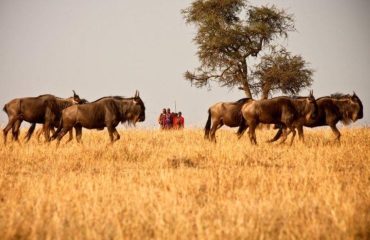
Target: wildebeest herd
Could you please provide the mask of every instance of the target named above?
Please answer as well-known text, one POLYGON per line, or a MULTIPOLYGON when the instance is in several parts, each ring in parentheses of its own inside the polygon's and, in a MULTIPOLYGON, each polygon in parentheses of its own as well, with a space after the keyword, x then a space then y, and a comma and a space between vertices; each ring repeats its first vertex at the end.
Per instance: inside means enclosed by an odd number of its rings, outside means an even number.
POLYGON ((208 119, 205 128, 205 138, 215 142, 215 132, 224 125, 231 127, 239 127, 237 134, 240 138, 248 127, 248 132, 249 138, 252 144, 257 144, 255 130, 259 123, 274 124, 279 130, 274 138, 268 142, 272 142, 277 140, 282 136, 282 143, 286 140, 288 135, 292 133, 291 145, 298 129, 299 138, 303 141, 303 126, 312 128, 313 127, 329 125, 335 135, 336 140, 340 141, 340 132, 335 125, 340 121, 347 125, 352 121, 354 122, 363 117, 363 106, 359 97, 354 92, 353 95, 335 94, 315 99, 311 91, 309 97, 293 97, 281 96, 270 99, 258 100, 254 100, 250 98, 243 98, 236 102, 223 102, 217 103, 209 108, 208 113, 208 119))
POLYGON ((145 121, 145 106, 139 95, 137 90, 135 96, 130 98, 115 96, 104 97, 90 103, 80 97, 73 91, 74 95, 70 98, 64 99, 47 94, 36 97, 20 98, 14 99, 7 103, 3 109, 8 114, 8 123, 3 130, 5 145, 6 143, 8 131, 12 130, 13 139, 17 142, 19 135, 19 129, 22 121, 26 121, 32 124, 26 135, 26 140, 29 140, 35 128, 36 123, 43 124, 43 130, 46 141, 57 139, 57 146, 66 133, 70 133, 69 142, 72 138, 72 129, 75 128, 77 141, 80 142, 82 134, 82 127, 89 129, 97 129, 101 130, 107 127, 109 134, 112 143, 120 138, 120 136, 115 127, 121 122, 133 123, 145 121), (54 132, 50 139, 50 131, 54 132))
MULTIPOLYGON (((273 124, 279 129, 276 135, 270 142, 275 141, 282 137, 281 143, 285 141, 291 132, 292 136, 290 144, 292 145, 297 128, 300 140, 303 140, 303 127, 330 126, 335 135, 336 140, 340 141, 340 133, 336 126, 339 121, 348 124, 357 120, 363 118, 363 106, 359 97, 354 92, 353 95, 335 94, 315 99, 312 90, 308 97, 294 97, 282 96, 269 99, 255 100, 246 97, 235 102, 220 102, 210 107, 208 111, 208 118, 205 128, 205 138, 212 141, 216 141, 215 132, 224 125, 231 127, 239 127, 237 134, 239 139, 247 129, 251 144, 257 144, 255 129, 260 123, 273 124)), ((11 129, 13 140, 18 141, 20 125, 24 120, 31 124, 25 138, 29 141, 35 129, 36 124, 43 124, 42 131, 47 142, 56 139, 58 145, 65 134, 69 132, 69 141, 72 140, 72 129, 75 128, 77 142, 81 142, 82 128, 103 130, 106 126, 112 144, 121 138, 115 127, 120 123, 128 122, 134 124, 145 121, 145 106, 137 90, 134 97, 127 98, 116 96, 103 97, 93 102, 89 102, 80 98, 73 90, 73 96, 65 99, 48 94, 35 97, 20 98, 14 99, 5 104, 3 109, 8 116, 8 122, 3 131, 5 145, 8 133, 11 129)))

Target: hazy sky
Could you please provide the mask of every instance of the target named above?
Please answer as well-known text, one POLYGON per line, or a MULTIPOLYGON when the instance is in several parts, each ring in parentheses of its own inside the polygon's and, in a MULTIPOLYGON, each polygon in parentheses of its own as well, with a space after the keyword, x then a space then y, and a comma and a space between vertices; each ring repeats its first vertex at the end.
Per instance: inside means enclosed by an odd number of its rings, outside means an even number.
MULTIPOLYGON (((183 77, 185 70, 193 70, 197 65, 196 47, 192 41, 196 30, 192 26, 186 25, 180 11, 190 5, 191 1, 185 0, 159 0, 153 1, 115 0, 21 0, 0 0, 0 107, 13 98, 39 95, 49 93, 62 97, 70 97, 73 89, 82 97, 92 101, 103 96, 114 95, 133 96, 135 89, 139 90, 147 109, 147 120, 141 126, 156 126, 157 117, 163 107, 174 109, 176 101, 177 111, 182 111, 188 125, 203 127, 206 120, 208 107, 217 101, 235 101, 245 96, 241 90, 222 88, 215 83, 211 90, 192 87, 183 77)), ((366 0, 304 0, 281 0, 277 1, 251 1, 252 4, 271 3, 294 14, 297 32, 291 33, 287 41, 282 41, 283 45, 295 54, 301 54, 315 71, 313 89, 316 97, 330 94, 336 92, 351 93, 355 91, 362 100, 364 107, 364 119, 358 123, 369 124, 370 100, 370 1, 366 0)), ((4 125, 7 120, 6 113, 0 112, 0 124, 4 125)), ((308 94, 307 89, 300 94, 308 94)))

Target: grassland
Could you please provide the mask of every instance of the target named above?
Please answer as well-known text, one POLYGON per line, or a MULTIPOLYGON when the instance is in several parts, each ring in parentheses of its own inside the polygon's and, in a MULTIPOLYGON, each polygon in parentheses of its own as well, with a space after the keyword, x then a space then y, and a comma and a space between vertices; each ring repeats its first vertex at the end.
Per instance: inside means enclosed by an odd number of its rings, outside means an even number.
POLYGON ((341 144, 333 143, 330 130, 307 131, 305 145, 296 141, 293 146, 263 143, 275 133, 267 130, 257 132, 258 146, 251 146, 246 135, 239 142, 232 131, 220 130, 217 134, 217 145, 204 141, 202 130, 190 130, 171 132, 161 132, 157 130, 121 130, 122 139, 111 146, 107 145, 108 137, 107 132, 84 131, 82 145, 75 142, 55 148, 55 143, 48 144, 40 143, 33 139, 27 144, 11 143, 5 146, 0 142, 0 235, 3 239, 216 239, 370 239, 370 128, 341 129, 343 135, 341 144))

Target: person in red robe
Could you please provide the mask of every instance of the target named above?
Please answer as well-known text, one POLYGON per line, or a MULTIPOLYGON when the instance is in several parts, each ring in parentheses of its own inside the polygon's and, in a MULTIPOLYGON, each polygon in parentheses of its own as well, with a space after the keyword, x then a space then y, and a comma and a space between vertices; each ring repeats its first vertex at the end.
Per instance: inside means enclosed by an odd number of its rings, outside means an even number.
POLYGON ((165 129, 166 121, 166 109, 164 108, 158 119, 158 122, 160 126, 160 129, 163 129, 161 130, 165 129))
POLYGON ((177 123, 178 129, 183 129, 184 127, 184 117, 182 116, 182 112, 179 112, 177 118, 177 123))

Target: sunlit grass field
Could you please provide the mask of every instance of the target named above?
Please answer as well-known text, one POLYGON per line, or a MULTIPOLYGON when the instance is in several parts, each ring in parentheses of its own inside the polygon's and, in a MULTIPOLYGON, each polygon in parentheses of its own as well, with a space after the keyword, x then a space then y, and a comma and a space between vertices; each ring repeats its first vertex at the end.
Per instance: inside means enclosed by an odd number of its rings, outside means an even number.
POLYGON ((62 143, 57 150, 54 142, 50 144, 40 143, 34 137, 28 144, 8 142, 6 146, 0 142, 0 239, 205 239, 370 239, 370 128, 341 129, 342 137, 341 145, 332 141, 333 135, 327 128, 306 132, 304 145, 296 140, 291 148, 288 144, 269 144, 264 142, 275 134, 273 130, 257 130, 258 146, 252 146, 246 134, 239 142, 233 130, 224 129, 217 132, 217 144, 203 140, 203 130, 168 131, 131 129, 120 131, 121 140, 110 146, 107 131, 83 131, 83 144, 78 144, 74 141, 69 144, 62 143))

